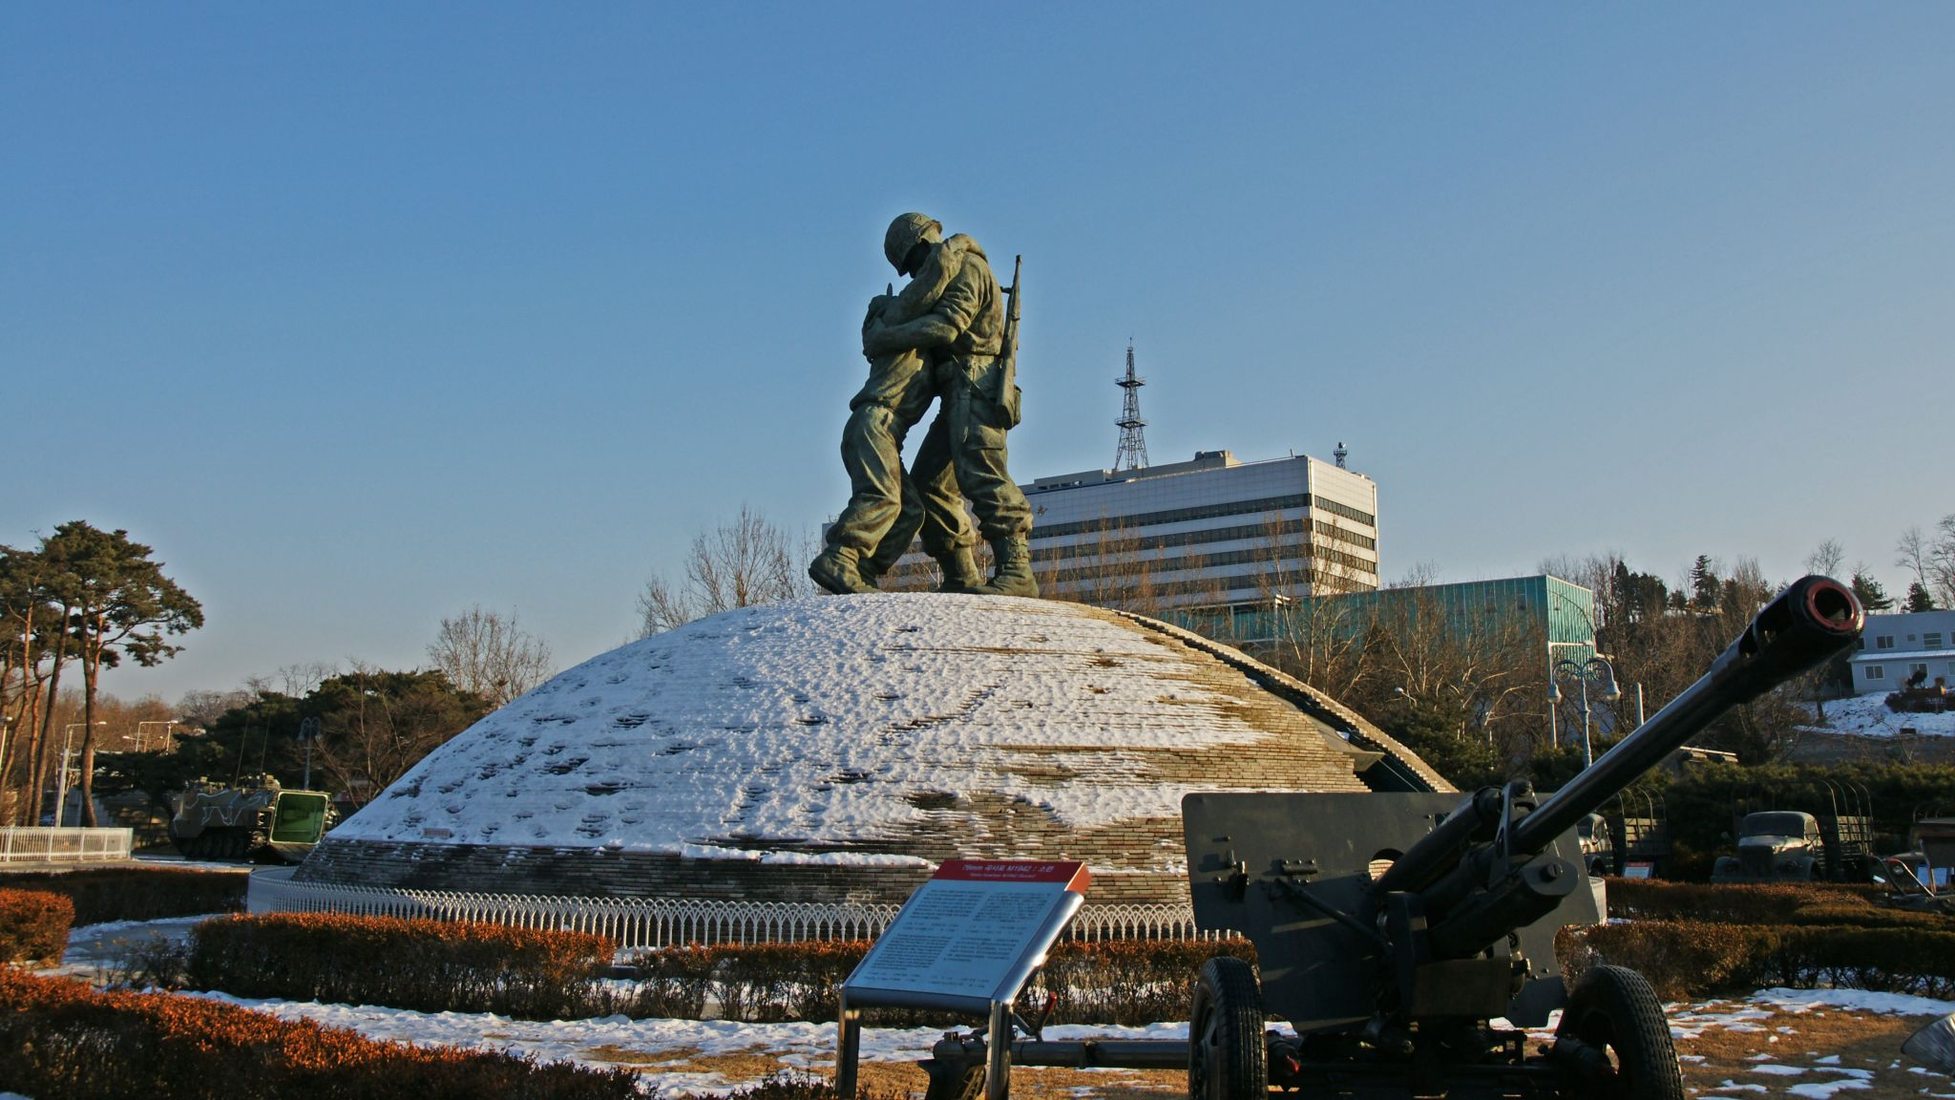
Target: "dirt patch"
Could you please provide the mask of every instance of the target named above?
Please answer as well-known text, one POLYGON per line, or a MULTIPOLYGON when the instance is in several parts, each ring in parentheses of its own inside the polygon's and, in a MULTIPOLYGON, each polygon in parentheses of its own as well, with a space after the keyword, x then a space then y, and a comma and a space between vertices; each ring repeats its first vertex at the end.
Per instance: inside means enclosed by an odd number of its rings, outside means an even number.
MULTIPOLYGON (((1885 1015, 1828 1007, 1782 1009, 1742 1000, 1694 1005, 1670 1014, 1689 1096, 1745 1098, 1807 1095, 1852 1100, 1946 1100, 1955 1097, 1955 1078, 1920 1071, 1899 1053, 1901 1042, 1933 1017, 1885 1015)), ((1187 1095, 1186 1073, 1179 1070, 1086 1070, 1017 1066, 1011 1074, 1013 1100, 1159 1100, 1187 1095)), ((695 1050, 674 1050, 628 1059, 606 1051, 601 1055, 623 1064, 650 1065, 677 1073, 716 1074, 728 1081, 754 1083, 781 1072, 801 1072, 756 1047, 743 1052, 701 1055, 695 1050)), ((924 1072, 911 1062, 863 1062, 858 1078, 864 1094, 886 1100, 923 1096, 924 1072)), ((832 1069, 822 1066, 813 1076, 831 1079, 832 1069)))
POLYGON ((1794 1011, 1769 1009, 1754 1002, 1729 1002, 1694 1006, 1690 1012, 1672 1014, 1675 1028, 1700 1032, 1677 1039, 1687 1087, 1695 1096, 1720 1097, 1797 1095, 1790 1090, 1805 1085, 1804 1095, 1822 1096, 1834 1091, 1843 1100, 1917 1100, 1922 1097, 1955 1097, 1955 1080, 1946 1075, 1917 1072, 1898 1050, 1907 1037, 1934 1017, 1884 1015, 1822 1006, 1794 1011), (1693 1016, 1716 1014, 1731 1022, 1695 1024, 1693 1016))

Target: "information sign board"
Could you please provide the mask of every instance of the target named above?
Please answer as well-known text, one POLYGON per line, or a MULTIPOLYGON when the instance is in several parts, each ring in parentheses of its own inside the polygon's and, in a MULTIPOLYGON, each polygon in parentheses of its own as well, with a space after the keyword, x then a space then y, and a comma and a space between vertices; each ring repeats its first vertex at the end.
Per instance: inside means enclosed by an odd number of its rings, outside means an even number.
POLYGON ((985 1010, 993 1000, 1017 993, 1003 987, 1016 972, 1030 973, 1070 916, 1091 878, 1084 864, 1076 862, 959 859, 946 861, 929 881, 915 892, 843 986, 857 1004, 891 1003, 885 995, 894 994, 904 1003, 985 1010))
POLYGON ((955 859, 944 862, 932 878, 916 890, 841 988, 837 1089, 844 1100, 853 1100, 860 1038, 860 1009, 871 1005, 934 1008, 984 1015, 989 1019, 986 1092, 989 1100, 1007 1100, 1012 1002, 1083 902, 1090 875, 1083 862, 955 859))

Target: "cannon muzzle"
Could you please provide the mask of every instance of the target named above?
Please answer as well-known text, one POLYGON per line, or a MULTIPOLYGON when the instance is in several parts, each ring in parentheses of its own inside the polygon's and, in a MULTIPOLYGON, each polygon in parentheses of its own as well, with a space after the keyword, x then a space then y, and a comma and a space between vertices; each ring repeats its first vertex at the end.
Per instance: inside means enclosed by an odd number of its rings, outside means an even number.
POLYGON ((1852 644, 1865 628, 1865 614, 1853 592, 1833 579, 1812 574, 1794 583, 1758 613, 1742 634, 1725 649, 1701 678, 1512 827, 1511 848, 1519 852, 1538 852, 1602 805, 1733 706, 1749 702, 1774 687, 1815 666, 1852 644))

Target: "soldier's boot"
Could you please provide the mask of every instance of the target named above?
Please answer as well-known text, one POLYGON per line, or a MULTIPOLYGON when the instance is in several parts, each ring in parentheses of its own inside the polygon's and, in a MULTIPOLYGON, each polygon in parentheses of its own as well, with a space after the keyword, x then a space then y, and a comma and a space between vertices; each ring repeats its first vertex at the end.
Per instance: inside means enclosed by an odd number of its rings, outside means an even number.
POLYGON ((969 546, 960 546, 946 553, 937 560, 944 579, 938 591, 948 593, 971 593, 977 591, 984 585, 985 581, 976 564, 969 546))
POLYGON ((857 576, 867 590, 880 591, 880 579, 883 574, 876 561, 870 556, 865 555, 857 557, 857 576))
POLYGON ((832 545, 825 548, 808 567, 808 575, 820 587, 833 594, 843 594, 873 592, 877 590, 864 582, 857 569, 858 552, 850 547, 832 545))
POLYGON ((1032 597, 1038 597, 1038 588, 1030 567, 1029 550, 1026 538, 1019 536, 992 540, 996 569, 990 581, 976 589, 977 593, 1032 597))

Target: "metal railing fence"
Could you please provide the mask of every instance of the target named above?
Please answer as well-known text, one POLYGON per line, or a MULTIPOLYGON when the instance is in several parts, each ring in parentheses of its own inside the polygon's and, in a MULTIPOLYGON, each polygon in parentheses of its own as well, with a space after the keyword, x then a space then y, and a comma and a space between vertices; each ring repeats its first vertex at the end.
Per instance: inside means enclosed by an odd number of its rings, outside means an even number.
POLYGON ((129 860, 132 851, 133 830, 129 828, 31 827, 0 827, 0 863, 91 863, 129 860))
MULTIPOLYGON (((247 895, 249 912, 325 912, 491 922, 515 927, 577 931, 604 935, 624 950, 660 948, 690 944, 714 945, 807 940, 872 938, 880 934, 899 911, 900 905, 654 898, 584 898, 421 890, 292 882, 290 868, 254 872, 247 895)), ((1185 939, 1208 938, 1195 928, 1191 908, 1184 904, 1094 904, 1089 901, 1074 919, 1071 937, 1092 941, 1124 938, 1185 939)))

